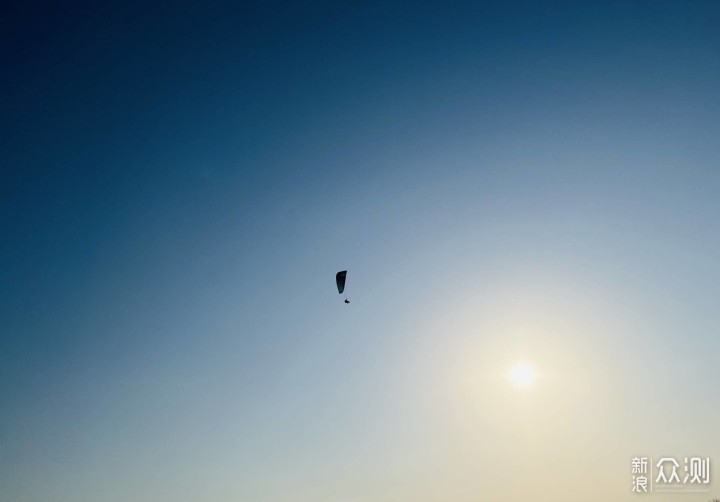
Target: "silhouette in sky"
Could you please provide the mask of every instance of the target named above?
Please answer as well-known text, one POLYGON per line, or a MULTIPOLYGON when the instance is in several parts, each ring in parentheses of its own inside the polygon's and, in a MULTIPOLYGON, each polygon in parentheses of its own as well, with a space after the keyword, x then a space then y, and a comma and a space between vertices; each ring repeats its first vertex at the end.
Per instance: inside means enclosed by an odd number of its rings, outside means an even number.
MULTIPOLYGON (((336 283, 339 294, 342 294, 345 288, 345 284, 347 275, 347 270, 341 271, 336 274, 336 283)), ((349 304, 350 302, 346 297, 343 303, 349 304)))

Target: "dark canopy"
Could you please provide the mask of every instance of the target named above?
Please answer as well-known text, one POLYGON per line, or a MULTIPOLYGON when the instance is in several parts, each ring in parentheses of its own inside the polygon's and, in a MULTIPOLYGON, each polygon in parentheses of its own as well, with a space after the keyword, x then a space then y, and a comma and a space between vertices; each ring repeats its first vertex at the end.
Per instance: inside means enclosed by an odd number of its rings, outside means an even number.
POLYGON ((338 293, 341 294, 343 293, 345 286, 347 271, 341 271, 336 274, 336 284, 338 289, 338 293))

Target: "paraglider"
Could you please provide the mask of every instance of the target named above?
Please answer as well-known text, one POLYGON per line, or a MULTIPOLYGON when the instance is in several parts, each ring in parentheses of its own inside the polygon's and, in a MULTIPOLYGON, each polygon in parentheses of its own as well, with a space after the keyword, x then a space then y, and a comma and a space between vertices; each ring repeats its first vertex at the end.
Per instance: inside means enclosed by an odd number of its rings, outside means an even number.
MULTIPOLYGON (((346 279, 347 275, 347 270, 341 271, 336 274, 336 283, 339 295, 340 294, 344 293, 346 279)), ((346 297, 343 303, 348 304, 351 303, 346 297)))

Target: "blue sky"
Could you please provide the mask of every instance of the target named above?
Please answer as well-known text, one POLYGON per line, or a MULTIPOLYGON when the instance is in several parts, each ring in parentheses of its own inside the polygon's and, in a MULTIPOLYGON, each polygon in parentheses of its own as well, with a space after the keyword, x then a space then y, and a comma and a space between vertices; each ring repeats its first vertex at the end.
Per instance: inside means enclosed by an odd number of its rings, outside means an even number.
POLYGON ((2 150, 0 271, 0 500, 210 500, 287 501, 518 500, 632 500, 629 461, 635 455, 713 456, 719 460, 717 384, 720 215, 717 125, 720 114, 720 9, 715 2, 538 2, 285 4, 224 2, 37 5, 11 6, 2 22, 2 150), (533 388, 518 389, 501 376, 522 359, 540 375, 533 388), (348 268, 347 306, 334 288, 335 271, 348 268))

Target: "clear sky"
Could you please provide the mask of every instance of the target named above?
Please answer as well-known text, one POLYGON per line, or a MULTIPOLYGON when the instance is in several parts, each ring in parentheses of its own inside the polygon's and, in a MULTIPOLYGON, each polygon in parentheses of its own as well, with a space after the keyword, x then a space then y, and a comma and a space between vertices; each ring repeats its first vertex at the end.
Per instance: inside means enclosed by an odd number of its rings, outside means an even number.
POLYGON ((639 496, 650 500, 699 502, 720 495, 720 172, 720 3, 713 1, 436 2, 131 2, 32 4, 6 7, 0 22, 2 57, 0 223, 0 500, 4 502, 248 501, 277 502, 574 501, 634 501, 630 461, 635 456, 712 457, 712 493, 639 496), (523 388, 507 376, 522 361, 537 377, 523 388), (335 289, 334 275, 347 268, 347 306, 335 289))

